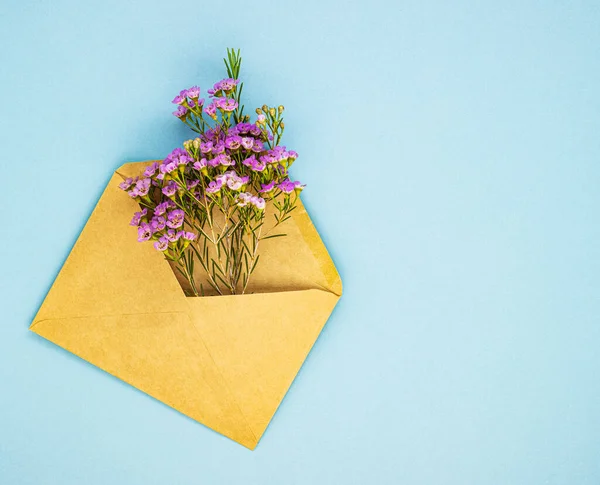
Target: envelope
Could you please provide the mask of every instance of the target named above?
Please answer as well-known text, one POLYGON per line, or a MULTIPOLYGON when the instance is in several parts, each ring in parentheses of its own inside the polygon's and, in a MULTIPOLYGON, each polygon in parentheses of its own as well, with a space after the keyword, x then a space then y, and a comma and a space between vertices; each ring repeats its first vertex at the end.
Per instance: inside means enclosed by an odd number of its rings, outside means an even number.
POLYGON ((251 449, 255 448, 342 294, 341 280, 329 255, 301 202, 282 229, 288 236, 261 241, 260 260, 246 295, 186 297, 169 263, 148 243, 137 242, 135 229, 128 225, 133 213, 140 207, 117 187, 124 178, 139 175, 149 162, 127 163, 115 172, 30 326, 32 331, 193 419, 251 449))

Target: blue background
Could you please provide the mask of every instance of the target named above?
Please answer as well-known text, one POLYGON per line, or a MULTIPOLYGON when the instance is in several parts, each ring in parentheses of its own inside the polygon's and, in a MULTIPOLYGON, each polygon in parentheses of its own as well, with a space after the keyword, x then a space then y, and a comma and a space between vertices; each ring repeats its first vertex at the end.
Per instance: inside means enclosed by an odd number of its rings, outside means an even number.
POLYGON ((594 1, 338 1, 253 2, 4 0, 0 7, 0 133, 3 219, 0 242, 0 485, 295 484, 600 484, 600 195, 600 5, 594 1), (171 98, 182 88, 198 83, 204 90, 223 75, 221 59, 228 45, 242 48, 246 105, 285 104, 288 145, 300 152, 294 175, 309 185, 303 198, 343 277, 345 294, 255 452, 250 451, 190 420, 26 330, 112 172, 124 162, 163 156, 190 135, 172 115, 171 98))

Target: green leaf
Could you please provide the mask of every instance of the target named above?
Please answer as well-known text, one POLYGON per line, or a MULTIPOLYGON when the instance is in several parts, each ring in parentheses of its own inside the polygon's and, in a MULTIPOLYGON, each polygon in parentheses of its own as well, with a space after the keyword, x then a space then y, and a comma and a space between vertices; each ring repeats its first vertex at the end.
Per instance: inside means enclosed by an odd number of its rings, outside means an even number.
POLYGON ((261 241, 264 240, 274 238, 287 236, 287 234, 274 234, 276 235, 271 235, 263 237, 260 239, 261 241))

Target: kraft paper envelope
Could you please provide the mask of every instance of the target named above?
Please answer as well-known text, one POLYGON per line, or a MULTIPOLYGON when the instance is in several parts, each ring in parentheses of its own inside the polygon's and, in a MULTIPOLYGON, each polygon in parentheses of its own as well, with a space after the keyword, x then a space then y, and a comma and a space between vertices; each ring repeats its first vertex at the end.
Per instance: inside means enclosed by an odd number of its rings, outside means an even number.
POLYGON ((115 172, 31 325, 31 330, 197 421, 251 449, 256 446, 341 295, 342 287, 338 273, 308 215, 300 202, 283 230, 289 236, 262 241, 260 260, 247 295, 186 297, 170 265, 150 243, 138 243, 136 229, 128 225, 133 213, 139 206, 117 187, 124 177, 139 175, 149 162, 126 164, 115 172))

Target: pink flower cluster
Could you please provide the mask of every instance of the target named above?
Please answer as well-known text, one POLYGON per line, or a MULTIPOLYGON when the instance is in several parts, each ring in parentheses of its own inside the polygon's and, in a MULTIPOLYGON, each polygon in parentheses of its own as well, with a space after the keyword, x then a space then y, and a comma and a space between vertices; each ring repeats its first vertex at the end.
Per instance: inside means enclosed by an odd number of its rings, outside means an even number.
POLYGON ((207 92, 211 97, 218 97, 225 93, 227 94, 234 90, 239 83, 239 79, 227 78, 222 80, 215 83, 212 89, 208 89, 207 92))
POLYGON ((238 195, 237 200, 237 205, 240 207, 244 207, 248 205, 253 205, 257 209, 261 211, 265 209, 266 203, 264 199, 253 194, 248 192, 243 192, 238 195))
MULTIPOLYGON (((154 240, 154 247, 160 251, 165 251, 170 248, 177 253, 185 249, 190 242, 195 240, 197 236, 191 232, 183 230, 185 218, 185 214, 183 210, 177 208, 176 204, 171 200, 166 200, 154 207, 151 215, 145 206, 141 211, 135 212, 130 224, 138 227, 138 241, 142 242, 154 240)), ((119 186, 124 189, 127 184, 127 180, 119 186)))
POLYGON ((199 99, 200 89, 197 85, 190 88, 182 90, 172 101, 173 104, 178 104, 176 111, 172 114, 179 118, 185 118, 187 115, 189 110, 192 109, 197 108, 201 110, 204 103, 204 99, 199 99))
POLYGON ((266 164, 290 164, 294 162, 298 156, 296 152, 292 150, 288 151, 285 146, 275 146, 275 147, 267 151, 260 157, 260 161, 266 164))
POLYGON ((149 193, 152 182, 151 178, 146 177, 144 178, 137 177, 133 178, 128 178, 118 185, 123 190, 127 191, 131 198, 141 197, 145 197, 149 193))
POLYGON ((298 157, 296 152, 280 144, 284 129, 283 106, 257 108, 255 122, 245 113, 240 96, 243 88, 238 79, 241 58, 237 52, 228 49, 227 70, 228 77, 217 82, 209 89, 206 104, 198 85, 182 90, 171 100, 177 107, 173 114, 197 133, 196 138, 186 141, 181 148, 176 148, 162 160, 149 163, 139 177, 125 179, 119 186, 141 206, 129 223, 138 230, 138 242, 149 241, 170 260, 190 283, 189 293, 198 296, 198 291, 203 292, 202 286, 194 283, 194 261, 198 261, 207 274, 209 284, 219 295, 225 289, 233 293, 246 291, 248 280, 258 261, 258 244, 275 227, 289 219, 304 185, 290 179, 289 169, 298 157), (265 219, 272 211, 275 221, 267 227, 265 219), (224 263, 220 251, 231 252, 224 263))

